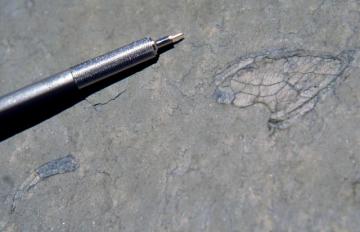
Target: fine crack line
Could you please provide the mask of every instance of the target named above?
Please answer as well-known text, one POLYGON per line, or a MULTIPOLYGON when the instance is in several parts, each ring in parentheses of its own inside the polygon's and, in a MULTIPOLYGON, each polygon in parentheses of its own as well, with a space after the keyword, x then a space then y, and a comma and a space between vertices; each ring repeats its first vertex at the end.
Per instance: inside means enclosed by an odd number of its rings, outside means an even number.
POLYGON ((116 100, 118 98, 124 93, 128 90, 126 89, 120 92, 112 98, 111 98, 108 100, 104 102, 93 103, 88 99, 87 98, 85 99, 96 111, 98 107, 106 105, 111 102, 116 100))

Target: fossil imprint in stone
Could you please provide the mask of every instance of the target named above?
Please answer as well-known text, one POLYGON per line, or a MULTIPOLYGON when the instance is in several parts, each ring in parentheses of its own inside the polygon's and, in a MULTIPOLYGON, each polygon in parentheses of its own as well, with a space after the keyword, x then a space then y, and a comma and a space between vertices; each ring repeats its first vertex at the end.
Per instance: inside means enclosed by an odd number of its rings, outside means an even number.
POLYGON ((349 73, 351 63, 353 59, 353 50, 344 51, 338 55, 324 54, 301 50, 292 50, 280 49, 252 55, 241 57, 232 63, 224 70, 215 77, 216 88, 214 95, 217 102, 223 104, 230 104, 242 108, 252 106, 258 104, 264 105, 271 113, 268 122, 269 128, 276 129, 285 129, 297 119, 314 109, 319 101, 332 89, 333 89, 345 79, 349 73))
POLYGON ((20 201, 25 194, 26 193, 41 181, 55 175, 62 174, 70 172, 73 172, 79 168, 79 161, 75 159, 74 155, 69 154, 69 155, 48 162, 35 169, 21 185, 15 193, 13 197, 11 209, 11 213, 15 212, 16 204, 19 200, 20 201))

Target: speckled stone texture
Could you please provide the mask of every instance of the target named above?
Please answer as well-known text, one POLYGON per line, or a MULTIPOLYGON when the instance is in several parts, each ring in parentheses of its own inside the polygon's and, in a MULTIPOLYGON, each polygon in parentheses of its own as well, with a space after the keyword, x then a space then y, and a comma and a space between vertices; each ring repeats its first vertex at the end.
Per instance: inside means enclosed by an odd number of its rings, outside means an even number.
POLYGON ((218 104, 214 96, 216 77, 240 57, 282 49, 293 51, 300 49, 315 54, 330 54, 335 57, 348 50, 357 50, 359 45, 360 2, 355 0, 202 0, 190 1, 160 0, 156 1, 140 0, 77 0, 57 1, 35 0, 0 0, 0 91, 1 95, 87 59, 149 35, 155 38, 171 33, 184 32, 186 39, 162 55, 158 62, 124 80, 117 82, 89 96, 72 107, 0 143, 0 231, 284 231, 358 231, 360 227, 360 97, 359 58, 355 53, 349 74, 311 110, 290 126, 272 133, 268 128, 269 110, 260 105, 243 108, 235 107, 231 104, 218 104), (76 171, 54 176, 43 180, 25 194, 13 213, 10 212, 12 197, 16 190, 36 167, 70 153, 81 163, 76 171))

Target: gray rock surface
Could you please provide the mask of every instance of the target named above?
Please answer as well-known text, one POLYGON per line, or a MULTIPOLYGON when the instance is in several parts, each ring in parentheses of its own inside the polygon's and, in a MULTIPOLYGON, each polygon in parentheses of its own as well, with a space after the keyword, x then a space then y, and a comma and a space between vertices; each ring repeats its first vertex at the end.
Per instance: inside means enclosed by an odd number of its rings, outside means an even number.
MULTIPOLYGON (((315 107, 290 126, 272 133, 268 130, 269 110, 260 105, 242 108, 227 104, 218 104, 213 95, 217 87, 215 77, 240 57, 285 48, 291 51, 300 49, 319 54, 331 54, 335 57, 348 50, 357 50, 359 42, 360 2, 355 0, 336 1, 332 0, 206 0, 186 1, 164 0, 152 1, 138 0, 110 1, 90 0, 47 1, 43 0, 0 0, 0 91, 1 95, 87 59, 148 35, 154 38, 179 31, 185 32, 186 40, 162 55, 158 62, 125 80, 115 83, 51 118, 0 143, 0 231, 358 231, 360 226, 360 97, 359 58, 356 52, 351 63, 350 71, 337 87, 329 89, 327 97, 318 102, 315 107), (18 202, 15 212, 10 212, 12 196, 21 183, 40 165, 71 153, 81 162, 78 170, 49 178, 37 184, 18 202)), ((231 104, 231 90, 227 89, 227 95, 221 100, 231 104)))

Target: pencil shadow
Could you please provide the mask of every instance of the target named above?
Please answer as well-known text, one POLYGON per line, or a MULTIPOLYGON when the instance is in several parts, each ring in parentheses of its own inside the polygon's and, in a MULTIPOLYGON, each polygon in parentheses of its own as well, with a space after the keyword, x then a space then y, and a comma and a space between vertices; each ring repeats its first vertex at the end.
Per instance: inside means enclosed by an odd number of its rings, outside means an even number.
MULTIPOLYGON (((60 95, 53 96, 52 98, 45 101, 39 102, 35 105, 32 105, 31 108, 21 109, 21 112, 16 112, 10 116, 0 118, 0 142, 1 142, 15 135, 40 123, 56 115, 80 102, 90 95, 102 89, 126 78, 154 64, 158 61, 158 57, 114 75, 92 86, 90 86, 80 91, 69 91, 60 95)), ((173 45, 163 49, 159 49, 159 54, 164 52, 173 48, 173 45)))

